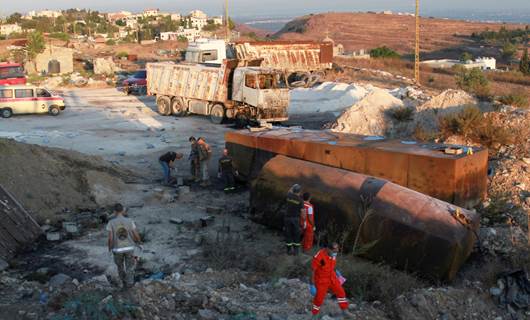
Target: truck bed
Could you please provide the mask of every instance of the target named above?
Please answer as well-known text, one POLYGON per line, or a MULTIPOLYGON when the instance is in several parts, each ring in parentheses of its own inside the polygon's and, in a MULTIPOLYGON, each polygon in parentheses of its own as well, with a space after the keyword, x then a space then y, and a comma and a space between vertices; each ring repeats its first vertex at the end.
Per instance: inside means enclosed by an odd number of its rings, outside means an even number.
POLYGON ((158 95, 177 96, 186 98, 210 101, 218 101, 223 102, 227 100, 227 90, 228 68, 226 63, 219 67, 214 67, 195 64, 150 63, 146 65, 147 73, 147 86, 148 94, 153 95, 158 95))

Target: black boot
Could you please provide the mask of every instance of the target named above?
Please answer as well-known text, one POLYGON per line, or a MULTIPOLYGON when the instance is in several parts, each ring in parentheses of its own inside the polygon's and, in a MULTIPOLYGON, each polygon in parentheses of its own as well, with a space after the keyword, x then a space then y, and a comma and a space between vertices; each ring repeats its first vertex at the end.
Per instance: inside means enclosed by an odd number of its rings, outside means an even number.
POLYGON ((292 246, 290 245, 288 245, 286 246, 287 250, 287 255, 292 255, 292 246))

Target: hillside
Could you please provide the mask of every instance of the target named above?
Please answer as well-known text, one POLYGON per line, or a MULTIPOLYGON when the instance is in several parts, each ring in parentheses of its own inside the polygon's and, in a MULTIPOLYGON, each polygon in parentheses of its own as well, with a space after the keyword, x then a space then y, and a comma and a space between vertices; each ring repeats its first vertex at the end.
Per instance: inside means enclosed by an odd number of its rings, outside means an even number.
MULTIPOLYGON (((411 16, 393 14, 393 15, 369 13, 325 13, 300 17, 290 22, 274 36, 286 40, 322 40, 328 34, 335 42, 343 44, 347 51, 372 48, 385 45, 405 54, 413 52, 414 45, 415 19, 411 16)), ((487 30, 497 30, 503 25, 508 29, 525 27, 521 24, 509 24, 478 22, 423 17, 421 21, 422 41, 422 51, 434 53, 434 52, 473 44, 469 38, 472 33, 487 30)))

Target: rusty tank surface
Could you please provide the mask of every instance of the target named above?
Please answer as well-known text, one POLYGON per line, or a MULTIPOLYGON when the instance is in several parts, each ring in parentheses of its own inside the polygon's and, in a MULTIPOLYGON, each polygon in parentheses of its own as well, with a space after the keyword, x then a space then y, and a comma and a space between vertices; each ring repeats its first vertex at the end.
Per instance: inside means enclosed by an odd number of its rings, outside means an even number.
POLYGON ((253 220, 272 227, 281 228, 287 190, 295 183, 302 185, 303 192, 310 192, 315 209, 315 216, 318 235, 327 234, 335 241, 337 235, 344 235, 342 243, 346 251, 352 250, 358 231, 357 252, 369 259, 383 262, 404 270, 420 274, 429 279, 448 281, 452 280, 472 250, 476 238, 475 233, 479 226, 479 215, 448 203, 400 186, 389 181, 315 163, 282 156, 276 156, 267 162, 257 177, 252 183, 250 208, 253 220))
POLYGON ((234 159, 234 164, 241 174, 250 180, 256 177, 265 163, 276 155, 282 155, 381 178, 411 189, 466 208, 470 208, 478 204, 487 196, 488 149, 473 147, 462 147, 466 152, 457 155, 444 153, 448 145, 386 139, 382 137, 376 137, 321 131, 298 129, 276 129, 259 132, 250 132, 245 130, 228 132, 225 136, 226 146, 234 159))

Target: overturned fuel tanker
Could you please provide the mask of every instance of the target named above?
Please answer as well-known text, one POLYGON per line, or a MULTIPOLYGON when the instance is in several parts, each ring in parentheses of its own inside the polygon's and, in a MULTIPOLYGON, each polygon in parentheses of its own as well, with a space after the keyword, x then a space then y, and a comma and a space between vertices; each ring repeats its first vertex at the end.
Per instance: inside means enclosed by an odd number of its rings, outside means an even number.
POLYGON ((335 236, 339 234, 344 235, 342 243, 346 252, 355 249, 355 253, 375 261, 381 261, 398 268, 417 273, 434 280, 452 280, 473 249, 479 224, 479 216, 475 213, 385 180, 325 165, 278 155, 267 161, 257 176, 252 182, 250 206, 252 217, 256 221, 272 227, 281 228, 286 192, 295 183, 301 184, 304 191, 312 194, 316 220, 317 232, 324 234, 331 229, 335 236))

